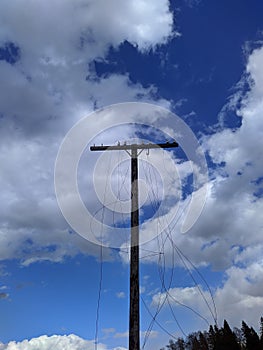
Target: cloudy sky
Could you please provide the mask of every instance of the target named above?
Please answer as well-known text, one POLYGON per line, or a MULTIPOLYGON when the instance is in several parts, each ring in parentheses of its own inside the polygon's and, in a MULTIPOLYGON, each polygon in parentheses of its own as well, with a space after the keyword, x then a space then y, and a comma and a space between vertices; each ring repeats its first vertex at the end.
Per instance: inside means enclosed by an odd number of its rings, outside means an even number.
POLYGON ((263 3, 259 0, 170 0, 109 0, 2 0, 0 4, 0 157, 1 161, 0 226, 0 349, 72 349, 127 350, 128 310, 130 176, 129 155, 124 152, 90 152, 88 146, 93 143, 166 142, 176 137, 180 145, 177 150, 143 152, 140 157, 141 256, 141 347, 147 350, 165 346, 169 340, 226 319, 233 326, 240 326, 242 319, 257 328, 263 305, 263 218, 263 155, 263 3), (72 192, 68 181, 78 181, 78 197, 72 192))

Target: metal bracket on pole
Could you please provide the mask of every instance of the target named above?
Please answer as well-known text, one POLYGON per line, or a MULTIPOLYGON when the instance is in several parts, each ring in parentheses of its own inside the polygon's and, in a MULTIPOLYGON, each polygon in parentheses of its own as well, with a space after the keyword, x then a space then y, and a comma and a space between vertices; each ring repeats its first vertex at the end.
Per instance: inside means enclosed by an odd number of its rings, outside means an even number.
POLYGON ((156 144, 155 143, 151 143, 145 144, 144 143, 140 144, 127 144, 119 145, 121 144, 111 146, 107 145, 95 146, 95 145, 90 147, 91 152, 92 151, 103 151, 122 150, 129 150, 136 149, 138 150, 164 148, 172 148, 177 147, 180 145, 175 141, 174 141, 170 143, 169 142, 156 144))

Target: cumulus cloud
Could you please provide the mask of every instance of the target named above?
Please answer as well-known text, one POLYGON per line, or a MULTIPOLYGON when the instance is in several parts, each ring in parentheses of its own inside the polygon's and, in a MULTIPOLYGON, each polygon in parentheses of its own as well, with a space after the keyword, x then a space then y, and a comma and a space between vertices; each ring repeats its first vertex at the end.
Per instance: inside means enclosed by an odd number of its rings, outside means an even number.
MULTIPOLYGON (((152 300, 152 306, 156 306, 165 304, 167 307, 168 303, 175 306, 183 306, 193 310, 197 313, 203 314, 205 318, 209 312, 205 309, 206 305, 206 301, 210 303, 211 301, 211 297, 208 291, 203 290, 201 286, 198 285, 193 287, 180 287, 170 288, 167 292, 163 293, 159 292, 153 295, 152 300)), ((210 317, 211 319, 211 314, 210 317)))
POLYGON ((245 267, 241 267, 233 266, 226 271, 227 278, 226 281, 222 287, 217 289, 215 296, 216 300, 221 316, 227 318, 230 322, 236 326, 238 326, 241 319, 243 319, 248 322, 256 328, 258 328, 258 321, 262 315, 261 307, 263 300, 262 285, 263 287, 262 272, 263 266, 262 261, 254 262, 245 267))
POLYGON ((261 150, 263 146, 262 132, 263 126, 262 114, 263 108, 262 100, 263 88, 263 73, 262 69, 263 53, 262 48, 253 52, 249 58, 247 69, 247 73, 249 74, 250 90, 241 102, 241 107, 237 112, 241 120, 241 125, 237 130, 225 129, 218 132, 207 139, 207 149, 213 161, 219 166, 215 172, 215 179, 212 184, 211 195, 208 201, 207 209, 210 213, 210 224, 202 226, 202 234, 221 238, 229 243, 229 246, 234 245, 241 247, 242 256, 245 250, 257 245, 261 244, 262 222, 260 213, 262 209, 263 202, 261 193, 262 187, 262 170, 261 166, 263 159, 261 150), (213 229, 213 222, 216 218, 220 218, 220 228, 213 229))
POLYGON ((30 133, 57 130, 63 131, 67 130, 73 121, 92 110, 94 101, 100 105, 127 100, 134 100, 138 94, 142 96, 148 94, 140 86, 132 87, 126 76, 110 76, 106 79, 95 82, 94 71, 89 69, 89 65, 95 58, 104 57, 110 45, 117 46, 125 40, 129 40, 140 49, 145 50, 165 42, 172 33, 173 16, 169 9, 169 3, 165 0, 148 3, 143 0, 137 1, 131 0, 124 3, 118 0, 111 1, 107 6, 103 1, 79 0, 75 1, 69 0, 63 1, 57 0, 53 2, 29 1, 1 2, 0 12, 2 26, 0 36, 0 44, 15 43, 21 52, 18 62, 13 65, 1 61, 0 68, 2 83, 5 88, 1 92, 1 113, 6 115, 16 123, 16 127, 22 128, 30 133))
MULTIPOLYGON (((211 168, 211 180, 209 181, 205 207, 196 224, 186 235, 179 235, 181 219, 174 223, 172 231, 177 245, 184 248, 184 252, 197 264, 211 264, 217 269, 227 268, 237 261, 240 263, 259 259, 261 254, 262 234, 262 218, 261 213, 263 208, 262 189, 262 166, 263 158, 262 154, 263 144, 262 132, 263 128, 262 109, 263 82, 262 74, 263 48, 253 51, 249 58, 247 66, 247 79, 250 84, 250 88, 241 102, 241 107, 235 111, 241 120, 241 127, 234 129, 224 128, 209 136, 203 136, 202 145, 206 150, 214 164, 211 168)), ((186 202, 188 198, 185 198, 181 203, 186 202)), ((149 227, 149 231, 154 228, 149 227)))
POLYGON ((79 251, 96 255, 97 248, 70 233, 66 224, 58 209, 53 188, 53 170, 58 149, 63 137, 76 121, 90 113, 94 108, 117 102, 155 99, 156 87, 143 88, 140 84, 131 84, 128 76, 116 74, 98 78, 92 64, 94 59, 104 59, 110 46, 117 47, 127 39, 140 50, 144 51, 165 43, 173 34, 173 17, 167 0, 148 2, 144 0, 124 2, 117 0, 107 3, 93 0, 17 1, 12 2, 3 0, 0 5, 0 47, 12 48, 12 56, 0 61, 1 90, 0 99, 1 128, 0 159, 3 165, 1 175, 1 201, 5 203, 0 216, 0 259, 19 258, 27 265, 37 260, 46 260, 61 261, 65 255, 73 255, 79 251))
MULTIPOLYGON (((262 295, 262 254, 263 250, 262 237, 263 230, 262 217, 263 204, 262 191, 263 136, 262 138, 263 122, 262 116, 263 108, 263 72, 262 68, 263 56, 263 47, 252 52, 248 60, 246 80, 250 87, 235 110, 242 124, 237 129, 223 128, 209 136, 205 136, 202 141, 214 165, 211 169, 212 178, 209 182, 206 205, 198 221, 188 234, 180 235, 180 219, 170 232, 166 233, 168 242, 172 238, 175 245, 198 266, 208 266, 225 272, 220 287, 215 288, 213 292, 220 323, 224 317, 234 326, 239 326, 242 319, 257 328, 258 321, 261 316, 262 295)), ((175 307, 180 308, 180 302, 192 307, 205 317, 209 317, 209 309, 203 299, 202 294, 211 302, 207 289, 200 285, 199 287, 173 287, 169 289, 170 301, 175 307)), ((167 242, 161 248, 165 253, 165 260, 166 264, 183 266, 180 254, 173 255, 173 245, 167 242)), ((153 305, 156 305, 167 297, 167 293, 157 292, 153 298, 153 305)), ((158 251, 160 246, 156 240, 145 246, 152 251, 158 251)), ((154 261, 153 257, 147 260, 154 261)), ((185 261, 187 266, 193 268, 185 261)))
POLYGON ((213 325, 215 316, 217 316, 217 320, 221 325, 224 319, 228 320, 230 324, 236 327, 240 327, 241 320, 244 320, 258 330, 258 322, 263 313, 261 307, 263 300, 262 285, 263 287, 262 272, 263 267, 262 262, 255 262, 244 268, 233 266, 226 270, 226 278, 221 286, 216 288, 213 293, 213 301, 208 290, 200 285, 192 287, 176 287, 168 289, 168 293, 164 292, 155 293, 152 298, 152 305, 155 307, 164 302, 166 309, 169 302, 179 313, 187 312, 196 318, 195 324, 196 330, 200 327, 206 328, 207 324, 203 322, 205 318, 208 322, 213 325), (216 311, 214 308, 214 302, 216 306, 216 311))
MULTIPOLYGON (((52 348, 59 350, 94 350, 94 341, 85 340, 73 334, 70 335, 66 335, 62 336, 57 335, 49 336, 44 335, 37 338, 33 338, 29 340, 23 340, 22 342, 18 342, 12 341, 7 344, 0 344, 0 349, 3 350, 48 350, 52 348)), ((106 350, 108 349, 106 345, 99 343, 101 344, 97 344, 97 350, 106 350)), ((127 350, 121 347, 117 347, 112 350, 127 350)))
POLYGON ((172 33, 173 18, 169 8, 169 2, 165 0, 148 2, 144 0, 130 0, 125 3, 119 0, 114 0, 106 4, 102 1, 84 0, 78 0, 74 2, 70 0, 63 1, 55 0, 52 4, 48 2, 34 1, 26 2, 16 1, 11 4, 7 1, 2 1, 1 6, 5 11, 6 16, 2 17, 4 30, 2 36, 2 40, 7 38, 12 41, 20 42, 24 46, 31 48, 35 46, 42 51, 58 53, 61 57, 69 55, 78 58, 77 51, 72 51, 72 45, 79 49, 81 45, 87 48, 87 52, 94 57, 104 54, 104 50, 110 45, 118 45, 125 40, 132 42, 142 50, 165 42, 172 33), (30 36, 32 43, 28 40, 30 36))

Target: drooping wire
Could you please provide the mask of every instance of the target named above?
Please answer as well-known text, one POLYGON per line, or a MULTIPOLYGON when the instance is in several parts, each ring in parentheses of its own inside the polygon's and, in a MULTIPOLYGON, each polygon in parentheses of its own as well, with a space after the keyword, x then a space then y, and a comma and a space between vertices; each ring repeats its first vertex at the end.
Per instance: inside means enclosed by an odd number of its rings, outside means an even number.
MULTIPOLYGON (((174 339, 175 339, 177 338, 160 324, 162 323, 159 323, 155 316, 155 315, 152 314, 145 301, 143 297, 141 295, 141 299, 145 308, 151 317, 151 318, 155 320, 154 321, 160 328, 161 329, 168 335, 174 339)), ((145 344, 144 343, 142 348, 144 348, 145 344)))
POLYGON ((96 324, 95 333, 95 350, 97 350, 98 343, 98 339, 99 321, 100 312, 101 294, 102 290, 103 272, 103 246, 101 242, 100 247, 100 259, 99 282, 99 287, 97 303, 96 316, 96 321, 95 326, 96 324))
MULTIPOLYGON (((96 314, 95 331, 95 350, 99 349, 98 348, 98 342, 99 322, 100 311, 101 297, 102 290, 103 276, 103 230, 104 222, 105 210, 106 206, 103 203, 102 210, 102 214, 100 230, 100 257, 99 255, 100 260, 99 279, 98 297, 97 302, 96 314)), ((106 202, 106 194, 109 177, 110 162, 109 160, 106 181, 104 189, 103 202, 104 203, 106 202)))
MULTIPOLYGON (((182 333, 185 335, 185 333, 179 323, 175 315, 169 299, 170 298, 176 303, 189 309, 201 318, 208 324, 210 323, 202 315, 192 308, 188 306, 181 303, 172 296, 169 291, 172 283, 174 270, 174 254, 176 250, 179 259, 182 261, 185 268, 188 272, 203 299, 207 306, 216 324, 217 324, 217 318, 216 307, 213 295, 211 290, 207 282, 203 276, 200 272, 191 261, 189 258, 187 258, 177 246, 173 240, 171 231, 167 232, 167 230, 161 231, 161 237, 163 232, 167 233, 164 242, 162 236, 162 250, 160 244, 159 239, 157 239, 159 252, 162 252, 164 257, 163 262, 163 266, 161 267, 159 257, 159 274, 162 287, 159 294, 160 296, 156 311, 154 315, 152 315, 152 320, 145 335, 143 346, 144 349, 148 338, 153 327, 154 323, 158 324, 156 319, 161 310, 165 303, 167 301, 172 314, 174 319, 182 333), (167 240, 171 243, 173 249, 172 250, 173 254, 172 259, 172 271, 171 276, 168 287, 166 286, 164 277, 165 275, 165 261, 164 246, 167 240), (210 294, 213 303, 214 311, 213 312, 206 298, 197 282, 194 277, 190 269, 185 262, 186 259, 192 268, 196 271, 205 284, 210 294), (160 301, 161 296, 163 291, 165 291, 165 297, 162 303, 160 301)), ((151 186, 153 196, 153 200, 150 199, 153 210, 157 211, 156 210, 159 201, 156 194, 153 189, 153 186, 151 186)), ((152 177, 149 172, 149 178, 148 183, 153 184, 152 177)), ((159 215, 157 221, 160 226, 161 224, 159 215)), ((145 175, 146 179, 147 181, 147 175, 145 175)), ((156 178, 155 172, 154 177, 156 178)), ((174 226, 177 224, 175 222, 174 226)), ((166 217, 162 215, 162 217, 166 217)))
POLYGON ((199 270, 192 262, 182 251, 175 243, 172 236, 172 232, 170 230, 167 235, 167 237, 171 243, 172 247, 176 251, 178 256, 185 268, 188 272, 191 278, 199 292, 201 296, 208 308, 210 312, 215 324, 217 324, 217 313, 215 301, 211 289, 206 280, 199 270), (186 265, 186 260, 192 268, 199 276, 206 286, 212 301, 214 310, 212 310, 210 305, 207 300, 207 299, 204 294, 196 280, 190 268, 186 265))
MULTIPOLYGON (((165 283, 165 264, 166 266, 164 250, 166 240, 163 236, 162 231, 157 233, 157 237, 158 247, 159 253, 158 266, 159 275, 161 283, 161 293, 166 290, 165 283)), ((158 195, 154 190, 154 188, 158 188, 156 173, 151 171, 153 167, 148 167, 148 173, 143 165, 146 180, 151 186, 151 191, 149 196, 152 207, 155 213, 156 213, 159 208, 159 200, 158 195)), ((144 348, 151 333, 153 327, 157 317, 166 302, 168 296, 167 293, 164 299, 161 303, 161 295, 159 298, 157 307, 155 313, 152 318, 152 320, 149 325, 144 337, 144 340, 142 350, 144 348)), ((173 272, 174 268, 172 268, 172 272, 170 277, 169 286, 170 289, 172 283, 173 277, 173 272)), ((158 224, 157 227, 161 226, 160 223, 159 216, 157 216, 158 220, 158 224)), ((173 256, 173 266, 174 264, 174 253, 173 256)), ((177 324, 180 326, 177 319, 176 320, 177 324)), ((148 158, 149 153, 146 157, 148 158)))
MULTIPOLYGON (((126 169, 125 173, 121 173, 122 175, 122 179, 120 183, 119 178, 119 176, 117 176, 117 193, 116 202, 114 203, 113 214, 113 224, 115 227, 115 211, 117 203, 121 204, 120 205, 120 209, 122 222, 124 225, 125 221, 124 218, 122 202, 121 197, 121 193, 122 189, 126 189, 127 194, 129 199, 129 194, 125 186, 125 183, 127 179, 129 170, 130 170, 130 165, 128 165, 126 169)), ((118 174, 116 175, 119 175, 120 171, 120 167, 121 161, 120 154, 121 152, 123 155, 123 152, 119 151, 118 153, 117 170, 118 174)), ((128 239, 125 240, 126 248, 126 253, 128 253, 128 239)))
MULTIPOLYGON (((174 312, 171 302, 171 300, 175 303, 190 310, 198 316, 208 323, 207 319, 191 307, 182 303, 174 298, 174 297, 170 292, 173 280, 175 265, 175 252, 194 283, 216 322, 217 318, 216 307, 212 292, 207 282, 199 270, 174 242, 173 235, 173 231, 179 219, 171 225, 163 222, 167 220, 162 207, 162 211, 157 217, 157 234, 156 239, 158 247, 158 252, 152 251, 153 250, 141 249, 149 254, 139 258, 143 259, 158 255, 158 273, 161 284, 161 289, 159 293, 159 299, 154 315, 149 309, 141 295, 141 299, 147 311, 151 317, 151 321, 145 334, 142 350, 144 348, 155 324, 157 325, 172 338, 177 339, 173 335, 162 326, 157 319, 158 316, 165 304, 168 304, 172 315, 178 327, 185 336, 185 333, 178 320, 174 312), (213 302, 214 311, 213 311, 192 272, 191 269, 197 273, 207 287, 213 302), (166 262, 165 249, 168 243, 172 248, 170 276, 167 284, 166 280, 166 262)), ((147 170, 143 162, 144 173, 148 184, 151 184, 149 195, 150 204, 154 213, 160 210, 160 200, 157 192, 159 188, 156 173, 151 169, 153 168, 148 165, 147 170)), ((98 334, 99 312, 102 285, 103 267, 102 263, 103 259, 103 248, 101 243, 101 270, 100 272, 101 276, 99 290, 97 309, 96 330, 96 350, 97 350, 98 334)), ((115 204, 114 209, 116 206, 118 199, 120 200, 122 188, 125 188, 125 183, 129 169, 128 167, 120 182, 118 181, 118 189, 117 200, 110 204, 115 204)), ((105 204, 102 208, 102 222, 104 219, 105 204)), ((104 203, 106 203, 106 188, 105 186, 104 199, 104 203)), ((120 249, 118 250, 128 254, 128 247, 127 250, 120 249)), ((113 215, 113 223, 115 220, 114 213, 113 215)), ((102 238, 102 231, 101 233, 101 240, 102 238)), ((182 210, 180 217, 183 213, 182 210)), ((120 173, 118 168, 118 174, 120 173)))
MULTIPOLYGON (((191 278, 195 281, 195 283, 207 306, 213 318, 215 324, 217 325, 217 310, 214 297, 211 289, 207 281, 204 277, 199 270, 192 262, 182 251, 177 245, 176 246, 173 240, 172 243, 175 249, 178 251, 179 255, 183 257, 191 266, 193 270, 197 273, 204 283, 209 293, 213 304, 213 308, 214 310, 211 309, 211 307, 204 296, 202 291, 200 287, 195 280, 195 279, 190 269, 188 267, 187 269, 190 274, 191 274, 191 278)), ((184 263, 185 265, 185 261, 183 259, 184 263)))

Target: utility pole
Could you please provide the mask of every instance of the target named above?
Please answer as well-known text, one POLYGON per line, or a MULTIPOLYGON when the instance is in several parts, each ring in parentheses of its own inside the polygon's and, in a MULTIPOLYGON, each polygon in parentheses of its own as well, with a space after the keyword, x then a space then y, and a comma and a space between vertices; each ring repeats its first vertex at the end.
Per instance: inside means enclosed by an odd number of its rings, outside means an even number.
POLYGON ((131 216, 130 259, 130 294, 129 317, 129 350, 140 350, 140 314, 139 291, 139 204, 138 173, 138 157, 144 149, 145 150, 160 148, 174 148, 179 146, 177 142, 170 142, 157 144, 152 143, 144 144, 130 144, 107 146, 102 145, 100 146, 91 146, 90 151, 101 151, 124 150, 130 155, 131 159, 131 216))

